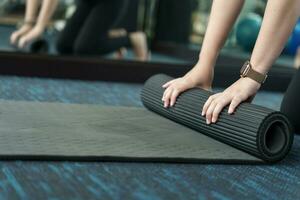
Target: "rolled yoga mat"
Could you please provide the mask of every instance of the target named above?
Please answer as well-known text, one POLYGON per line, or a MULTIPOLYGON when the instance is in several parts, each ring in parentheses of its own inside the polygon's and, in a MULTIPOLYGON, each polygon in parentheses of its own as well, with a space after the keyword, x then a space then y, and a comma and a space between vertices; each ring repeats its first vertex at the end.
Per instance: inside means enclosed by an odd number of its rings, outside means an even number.
POLYGON ((38 53, 43 54, 48 53, 49 49, 49 44, 47 40, 43 38, 39 38, 34 40, 29 42, 29 43, 24 46, 26 47, 19 49, 21 48, 16 47, 18 51, 26 53, 38 53))
POLYGON ((207 125, 204 117, 201 116, 201 110, 206 101, 212 93, 198 88, 192 89, 180 95, 174 107, 167 109, 163 107, 161 99, 164 91, 162 85, 173 78, 163 75, 157 75, 152 77, 146 82, 142 92, 142 101, 144 106, 160 115, 193 129, 199 132, 231 146, 255 156, 267 162, 274 162, 282 160, 290 150, 293 142, 293 133, 291 125, 285 115, 279 112, 266 108, 248 103, 242 103, 237 109, 234 115, 227 115, 228 107, 223 110, 216 124, 207 125))
POLYGON ((143 108, 127 107, 106 107, 94 105, 85 105, 54 103, 0 101, 0 160, 35 160, 108 161, 176 162, 195 163, 230 163, 241 164, 274 162, 283 159, 291 148, 293 137, 287 120, 281 113, 249 104, 242 104, 233 116, 222 113, 218 124, 207 126, 200 114, 201 106, 211 93, 198 89, 193 89, 182 94, 174 108, 168 109, 163 108, 161 98, 163 91, 161 85, 172 78, 162 75, 152 77, 148 80, 142 92, 142 98, 144 105, 152 111, 143 108))

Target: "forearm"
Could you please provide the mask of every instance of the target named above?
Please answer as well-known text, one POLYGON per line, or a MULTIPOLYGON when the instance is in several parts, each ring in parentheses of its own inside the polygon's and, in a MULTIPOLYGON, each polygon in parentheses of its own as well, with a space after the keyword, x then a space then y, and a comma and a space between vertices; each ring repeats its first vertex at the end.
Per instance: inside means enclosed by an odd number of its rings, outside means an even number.
POLYGON ((37 16, 37 13, 39 5, 41 0, 27 0, 26 3, 25 21, 25 22, 29 22, 32 23, 36 20, 37 16))
POLYGON ((208 70, 213 70, 215 63, 220 51, 224 44, 228 35, 240 12, 244 3, 244 0, 214 0, 212 6, 208 24, 204 39, 199 57, 198 64, 188 73, 196 77, 198 73, 203 73, 204 68, 208 70), (203 68, 200 71, 199 68, 203 68))
POLYGON ((266 74, 270 68, 282 51, 289 36, 292 31, 295 24, 299 16, 300 8, 300 0, 283 0, 285 1, 277 0, 269 0, 266 8, 264 18, 260 32, 254 48, 252 54, 250 62, 255 70, 261 73, 266 74))
POLYGON ((58 2, 58 0, 43 0, 43 1, 40 13, 38 17, 37 26, 43 29, 45 29, 45 28, 50 20, 57 6, 58 2))

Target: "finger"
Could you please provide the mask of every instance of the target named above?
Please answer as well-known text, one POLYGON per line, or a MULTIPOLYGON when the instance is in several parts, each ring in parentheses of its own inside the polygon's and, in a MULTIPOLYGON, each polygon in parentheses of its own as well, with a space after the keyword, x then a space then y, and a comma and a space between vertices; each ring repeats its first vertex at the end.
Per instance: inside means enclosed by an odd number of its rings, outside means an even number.
POLYGON ((212 115, 215 108, 217 104, 214 99, 210 104, 205 114, 206 118, 206 122, 207 124, 211 124, 212 120, 212 115))
POLYGON ((234 97, 231 102, 229 108, 228 113, 231 114, 235 111, 236 107, 243 101, 243 99, 239 97, 234 97))
POLYGON ((165 89, 162 99, 162 101, 165 101, 166 96, 169 91, 171 88, 166 88, 168 89, 165 89))
POLYGON ((174 89, 171 95, 170 105, 171 107, 174 106, 174 105, 179 94, 179 91, 176 89, 174 89))
POLYGON ((229 97, 225 98, 227 97, 222 97, 222 99, 219 99, 219 100, 213 112, 212 119, 212 123, 216 123, 218 119, 219 115, 225 106, 226 106, 230 103, 231 99, 229 97))
POLYGON ((34 39, 33 37, 29 36, 24 36, 26 37, 22 37, 20 40, 20 44, 19 42, 20 46, 18 47, 23 48, 28 44, 28 43, 34 39))
POLYGON ((169 107, 171 94, 172 94, 172 89, 168 89, 168 91, 166 91, 166 94, 164 100, 164 107, 167 108, 169 107))
POLYGON ((11 39, 11 43, 14 44, 15 44, 18 39, 19 35, 15 33, 13 35, 12 33, 11 39))
POLYGON ((209 106, 213 100, 213 98, 214 97, 210 96, 205 103, 202 109, 202 114, 200 115, 204 116, 209 106))
POLYGON ((169 87, 174 81, 175 80, 172 80, 168 82, 163 85, 162 87, 165 88, 169 87))
POLYGON ((216 96, 217 95, 213 95, 209 97, 205 103, 202 109, 202 114, 200 115, 204 116, 207 111, 207 110, 209 106, 216 96))
POLYGON ((14 41, 15 35, 13 33, 10 38, 10 42, 13 43, 14 41))
POLYGON ((18 47, 20 48, 24 48, 26 40, 26 38, 21 38, 19 41, 18 47))

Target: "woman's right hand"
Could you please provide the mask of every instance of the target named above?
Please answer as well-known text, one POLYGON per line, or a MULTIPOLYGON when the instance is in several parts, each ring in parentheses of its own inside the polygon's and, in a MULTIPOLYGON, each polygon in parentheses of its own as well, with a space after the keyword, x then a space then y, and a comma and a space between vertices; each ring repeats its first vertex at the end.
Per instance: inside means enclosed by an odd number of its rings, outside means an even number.
MULTIPOLYGON (((201 69, 197 69, 197 72, 193 71, 193 70, 187 74, 183 77, 172 80, 166 83, 162 86, 165 90, 163 95, 162 100, 164 103, 164 107, 166 108, 174 106, 177 98, 181 93, 187 90, 195 87, 199 87, 206 90, 211 90, 211 87, 213 79, 213 69, 202 69, 199 67, 201 69)), ((198 66, 194 67, 197 68, 198 66)))
POLYGON ((30 31, 33 27, 30 25, 26 24, 24 25, 19 29, 11 34, 10 39, 10 43, 13 45, 17 45, 18 43, 19 38, 21 37, 30 31))

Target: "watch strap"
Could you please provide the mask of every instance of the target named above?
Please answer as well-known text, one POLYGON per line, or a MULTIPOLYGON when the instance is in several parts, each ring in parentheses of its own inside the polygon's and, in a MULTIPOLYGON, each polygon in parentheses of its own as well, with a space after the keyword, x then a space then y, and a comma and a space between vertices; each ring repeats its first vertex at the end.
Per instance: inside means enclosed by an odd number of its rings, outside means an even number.
POLYGON ((252 79, 261 84, 263 84, 265 81, 267 77, 267 75, 264 75, 256 71, 251 68, 250 68, 247 74, 247 78, 248 77, 252 79))
POLYGON ((265 81, 267 77, 267 75, 262 74, 258 72, 253 69, 251 64, 250 61, 246 61, 242 68, 241 75, 241 77, 247 77, 261 84, 263 84, 265 81))

